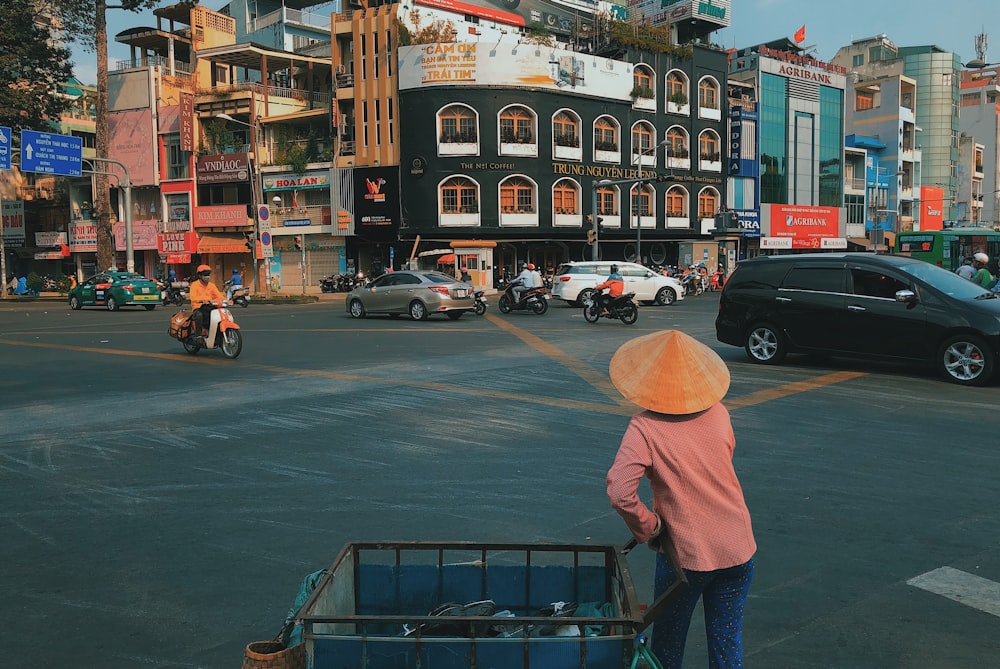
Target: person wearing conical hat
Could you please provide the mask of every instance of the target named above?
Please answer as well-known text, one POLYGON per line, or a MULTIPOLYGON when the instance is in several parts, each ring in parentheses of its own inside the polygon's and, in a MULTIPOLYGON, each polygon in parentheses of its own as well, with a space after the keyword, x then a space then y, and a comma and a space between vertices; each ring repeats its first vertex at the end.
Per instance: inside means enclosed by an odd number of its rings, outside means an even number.
POLYGON ((703 604, 711 668, 742 668, 742 625, 746 600, 753 574, 756 547, 750 516, 732 460, 736 442, 729 414, 722 402, 731 382, 728 368, 713 350, 678 330, 667 330, 632 339, 621 346, 610 361, 610 380, 624 397, 645 410, 631 418, 607 477, 607 493, 613 509, 621 516, 637 541, 644 542, 657 551, 653 597, 657 597, 678 579, 668 555, 672 555, 688 579, 688 587, 655 619, 650 647, 666 669, 681 668, 691 617, 699 598, 703 604), (653 495, 652 509, 641 500, 637 490, 643 477, 648 478, 653 495))

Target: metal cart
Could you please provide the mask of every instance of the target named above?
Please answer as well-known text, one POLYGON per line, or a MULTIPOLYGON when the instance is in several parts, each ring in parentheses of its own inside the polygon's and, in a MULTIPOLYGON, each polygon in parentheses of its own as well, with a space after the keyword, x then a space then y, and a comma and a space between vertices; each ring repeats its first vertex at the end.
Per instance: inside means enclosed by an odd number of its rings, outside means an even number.
POLYGON ((641 611, 625 557, 635 542, 623 546, 449 542, 391 542, 387 543, 351 543, 344 547, 298 614, 311 667, 321 669, 627 669, 636 665, 638 635, 649 626, 663 605, 687 585, 679 581, 645 612, 641 611), (501 615, 484 615, 481 607, 452 606, 444 629, 441 617, 429 614, 441 604, 489 601, 501 615), (578 608, 570 614, 553 617, 543 612, 562 602, 577 602, 578 608))

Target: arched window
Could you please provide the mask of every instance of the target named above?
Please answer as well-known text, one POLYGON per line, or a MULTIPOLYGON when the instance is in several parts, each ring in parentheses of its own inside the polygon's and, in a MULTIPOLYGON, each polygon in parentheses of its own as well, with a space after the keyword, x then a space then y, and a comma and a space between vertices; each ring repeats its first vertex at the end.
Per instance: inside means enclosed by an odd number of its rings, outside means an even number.
POLYGON ((685 74, 678 70, 671 70, 666 77, 666 97, 667 101, 679 105, 683 105, 688 103, 688 96, 687 92, 688 84, 688 80, 685 74))
POLYGON ((707 161, 721 161, 720 146, 720 140, 718 135, 712 130, 704 130, 699 137, 699 151, 701 159, 707 161))
POLYGON ((665 196, 666 212, 666 217, 687 217, 688 213, 687 200, 687 192, 683 187, 675 185, 668 189, 665 196))
POLYGON ((703 77, 699 83, 699 107, 709 109, 719 109, 719 85, 712 77, 703 77))
POLYGON ((500 112, 500 137, 502 143, 516 143, 527 144, 534 143, 534 114, 528 109, 521 106, 510 106, 500 112))
POLYGON ((615 186, 600 186, 597 190, 597 204, 599 216, 613 216, 618 214, 618 188, 615 186))
POLYGON ((631 192, 632 202, 632 214, 634 217, 638 211, 638 216, 652 216, 654 192, 653 188, 647 184, 638 188, 634 187, 631 192))
POLYGON ((602 116, 595 121, 594 128, 594 134, 595 150, 610 151, 618 151, 617 124, 611 117, 606 116, 602 116))
POLYGON ((652 125, 646 122, 639 122, 634 125, 632 131, 632 141, 633 155, 637 156, 648 156, 653 154, 654 138, 655 131, 652 125))
POLYGON ((558 181, 554 184, 552 193, 553 199, 553 212, 558 215, 575 215, 579 213, 579 189, 577 184, 573 180, 566 178, 558 181))
POLYGON ((667 141, 666 152, 667 157, 674 158, 689 158, 688 137, 686 130, 680 126, 673 126, 668 129, 666 136, 667 141))
POLYGON ((466 177, 457 176, 447 179, 440 187, 440 212, 444 214, 478 213, 478 196, 476 184, 466 177))
POLYGON ((578 148, 580 146, 579 135, 579 118, 568 111, 564 110, 557 113, 553 118, 553 125, 552 130, 554 143, 559 146, 578 148))
POLYGON ((633 71, 633 87, 632 96, 638 98, 655 98, 655 91, 653 87, 653 72, 649 67, 642 65, 637 65, 633 71))
POLYGON ((438 114, 439 132, 439 141, 443 143, 474 143, 478 141, 476 112, 465 105, 455 104, 442 109, 438 114))
POLYGON ((719 206, 719 195, 717 191, 712 188, 705 188, 699 193, 698 204, 699 218, 704 219, 714 217, 718 210, 719 206))
POLYGON ((501 211, 505 213, 535 213, 534 184, 526 178, 519 176, 512 176, 500 183, 500 199, 501 211))

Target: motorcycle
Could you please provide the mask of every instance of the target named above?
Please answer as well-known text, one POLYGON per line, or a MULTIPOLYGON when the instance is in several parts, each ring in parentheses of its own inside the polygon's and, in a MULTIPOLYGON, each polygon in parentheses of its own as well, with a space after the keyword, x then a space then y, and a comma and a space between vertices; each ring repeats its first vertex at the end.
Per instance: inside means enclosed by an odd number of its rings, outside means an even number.
POLYGON ((212 303, 214 307, 211 312, 207 332, 203 333, 196 333, 193 318, 193 312, 179 312, 172 317, 167 334, 181 342, 186 352, 194 356, 202 349, 220 349, 225 357, 233 359, 239 356, 242 350, 242 336, 239 325, 234 320, 231 313, 226 307, 226 301, 220 305, 212 303))
POLYGON ((518 283, 509 283, 501 295, 498 301, 498 307, 501 313, 505 314, 515 310, 529 310, 538 315, 544 314, 548 309, 548 302, 546 289, 542 287, 533 288, 526 290, 523 294, 521 301, 516 301, 513 289, 518 283))
POLYGON ((173 281, 171 282, 159 282, 159 286, 161 293, 161 301, 163 305, 167 305, 174 304, 178 306, 182 305, 187 297, 187 294, 184 289, 189 287, 189 281, 173 281))
POLYGON ((335 275, 331 275, 320 278, 319 284, 322 293, 330 293, 337 292, 338 288, 338 277, 335 275))
POLYGON ((475 305, 475 313, 478 315, 482 315, 486 313, 487 309, 487 301, 485 297, 485 291, 481 290, 479 291, 474 291, 475 305))
POLYGON ((679 279, 685 291, 685 295, 699 295, 703 292, 701 279, 697 272, 693 270, 681 275, 679 279))
POLYGON ((583 302, 583 313, 585 320, 589 323, 596 323, 601 318, 617 319, 628 325, 634 324, 638 317, 638 307, 634 300, 635 293, 628 293, 612 299, 605 312, 601 307, 600 293, 585 295, 583 302))
POLYGON ((725 275, 723 270, 719 269, 712 275, 710 287, 711 291, 717 291, 722 289, 724 285, 725 281, 725 275))
MULTIPOLYGON (((249 286, 240 285, 233 288, 230 296, 228 300, 245 308, 249 306, 250 299, 250 290, 249 286)), ((224 287, 227 291, 227 295, 232 284, 231 280, 224 283, 224 287)))

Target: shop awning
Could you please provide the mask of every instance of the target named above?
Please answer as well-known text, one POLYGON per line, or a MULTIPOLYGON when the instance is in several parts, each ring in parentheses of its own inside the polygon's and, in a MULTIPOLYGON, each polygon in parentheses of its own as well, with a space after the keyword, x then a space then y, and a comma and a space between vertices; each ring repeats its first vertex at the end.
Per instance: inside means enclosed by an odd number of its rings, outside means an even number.
POLYGON ((451 264, 455 262, 456 257, 454 253, 444 255, 440 256, 437 260, 437 264, 451 264))
POLYGON ((240 233, 203 233, 200 238, 197 249, 198 254, 215 253, 219 254, 226 253, 249 253, 250 251, 246 245, 246 239, 244 235, 240 233))
POLYGON ((452 249, 448 248, 442 248, 438 249, 423 251, 417 254, 418 257, 425 257, 435 255, 440 255, 452 253, 452 249))
POLYGON ((847 240, 850 244, 856 245, 865 248, 870 248, 870 240, 866 238, 862 238, 848 237, 847 240))

